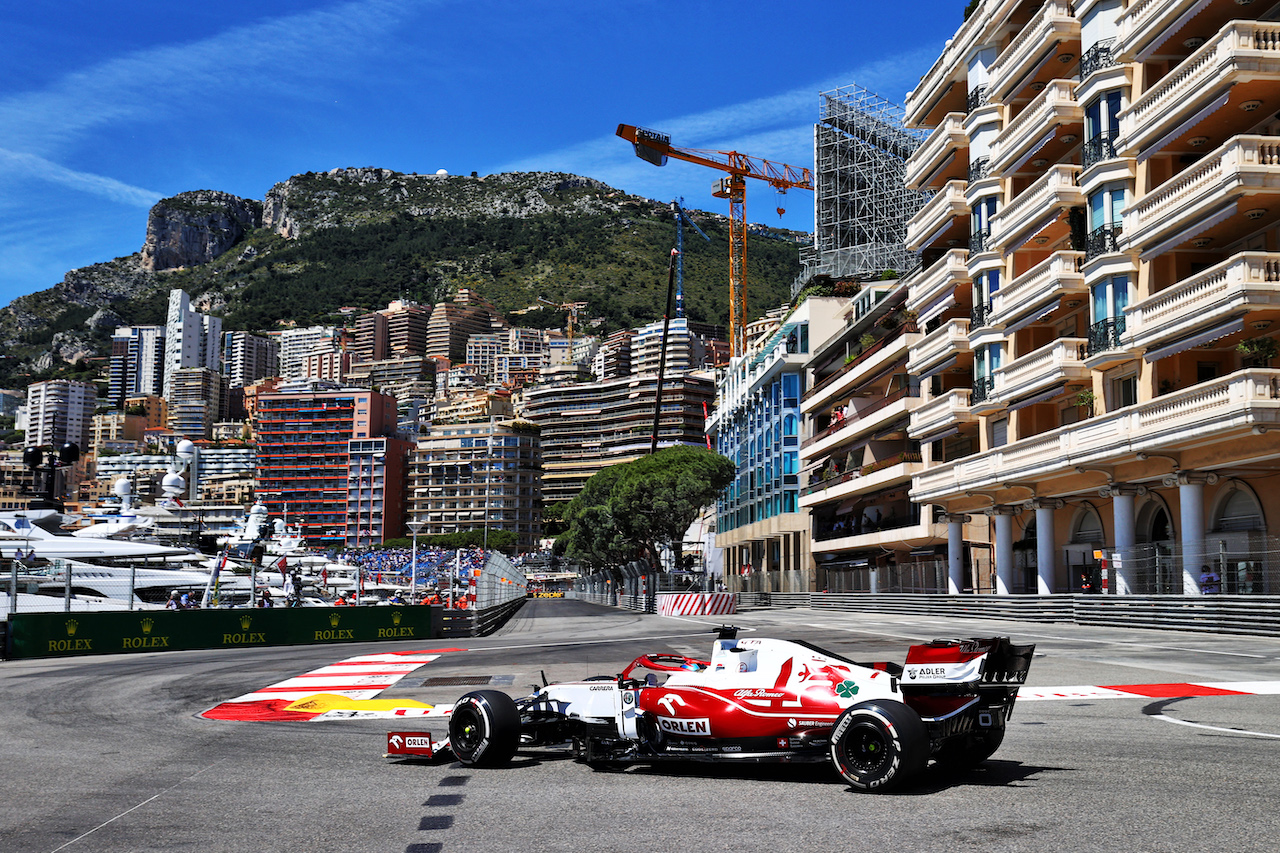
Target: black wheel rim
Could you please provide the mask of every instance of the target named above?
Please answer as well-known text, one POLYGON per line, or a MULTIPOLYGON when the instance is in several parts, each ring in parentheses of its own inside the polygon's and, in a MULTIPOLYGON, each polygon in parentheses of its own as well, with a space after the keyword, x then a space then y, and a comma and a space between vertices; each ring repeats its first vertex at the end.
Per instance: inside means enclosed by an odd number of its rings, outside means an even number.
POLYGON ((468 705, 457 709, 453 713, 454 732, 451 732, 451 740, 465 751, 473 750, 485 737, 485 728, 483 716, 472 706, 468 705))
POLYGON ((847 732, 842 747, 846 763, 851 769, 861 774, 870 774, 880 769, 890 757, 892 752, 890 741, 879 728, 867 723, 857 725, 847 732))

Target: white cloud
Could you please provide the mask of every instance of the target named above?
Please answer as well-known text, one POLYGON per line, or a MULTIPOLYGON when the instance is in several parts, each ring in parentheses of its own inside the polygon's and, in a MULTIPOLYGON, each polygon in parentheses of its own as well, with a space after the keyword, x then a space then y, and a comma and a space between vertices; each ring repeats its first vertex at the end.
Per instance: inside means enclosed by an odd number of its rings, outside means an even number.
POLYGON ((45 180, 125 204, 148 208, 161 198, 164 194, 127 184, 105 176, 72 170, 41 157, 35 155, 0 149, 0 173, 5 171, 14 172, 45 180))

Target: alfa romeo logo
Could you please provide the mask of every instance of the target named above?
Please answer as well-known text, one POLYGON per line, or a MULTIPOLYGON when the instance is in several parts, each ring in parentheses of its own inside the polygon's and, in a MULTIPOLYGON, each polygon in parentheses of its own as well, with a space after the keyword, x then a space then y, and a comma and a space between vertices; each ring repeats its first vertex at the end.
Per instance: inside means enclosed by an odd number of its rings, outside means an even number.
POLYGON ((851 681, 844 681, 836 686, 835 691, 837 695, 843 698, 851 698, 857 695, 859 688, 857 684, 851 681))

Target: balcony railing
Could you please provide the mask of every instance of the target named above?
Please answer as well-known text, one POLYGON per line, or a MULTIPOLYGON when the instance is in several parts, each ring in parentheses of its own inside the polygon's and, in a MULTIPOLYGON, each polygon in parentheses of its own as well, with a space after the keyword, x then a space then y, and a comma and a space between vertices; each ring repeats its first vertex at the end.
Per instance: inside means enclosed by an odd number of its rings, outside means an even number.
POLYGON ((1123 213, 1123 225, 1128 249, 1142 249, 1203 219, 1209 213, 1247 192, 1255 192, 1252 198, 1261 201, 1280 183, 1280 138, 1260 135, 1243 135, 1234 137, 1187 169, 1147 193, 1123 213))
MULTIPOLYGON (((1126 152, 1135 154, 1157 143, 1176 127, 1180 135, 1189 132, 1197 125, 1184 124, 1214 102, 1219 93, 1234 83, 1265 85, 1280 80, 1280 23, 1256 21, 1233 21, 1132 102, 1130 107, 1121 113, 1121 135, 1126 152)), ((1215 110, 1211 120, 1229 122, 1220 132, 1244 131, 1257 120, 1237 110, 1215 110)))
POLYGON ((1280 253, 1244 252, 1168 287, 1139 302, 1130 305, 1127 310, 1126 345, 1148 348, 1178 340, 1200 329, 1226 321, 1253 307, 1280 304, 1280 253))
POLYGON ((993 312, 993 304, 989 302, 978 302, 971 308, 971 329, 975 330, 984 327, 991 316, 993 312))
POLYGON ((1035 235, 1033 228, 1041 230, 1049 226, 1044 224, 1044 215, 1056 211, 1060 217, 1064 209, 1085 204, 1085 197, 1079 185, 1080 166, 1059 164, 1051 167, 1000 210, 991 220, 991 239, 988 245, 1012 250, 1035 235))
POLYGON ((1101 255, 1120 251, 1118 239, 1122 232, 1122 226, 1118 224, 1100 226, 1088 234, 1084 259, 1086 263, 1091 260, 1101 255))
POLYGON ((968 172, 968 183, 974 183, 983 179, 988 176, 990 159, 989 157, 982 157, 971 162, 968 172))
POLYGON ((965 249, 957 248, 948 251, 912 279, 908 286, 909 290, 906 307, 920 315, 923 311, 954 292, 957 287, 967 287, 971 280, 967 265, 967 253, 965 249))
POLYGON ((969 91, 967 96, 966 103, 967 111, 971 113, 975 110, 987 103, 987 97, 988 87, 984 86, 979 86, 969 91))
POLYGON ((806 401, 811 399, 832 386, 836 381, 850 373, 869 360, 874 355, 892 344, 905 334, 918 332, 918 327, 914 321, 907 321, 890 331, 883 337, 876 340, 868 346, 857 353, 834 373, 821 379, 802 395, 802 401, 806 401))
POLYGON ((995 382, 994 377, 990 376, 978 377, 974 379, 970 398, 971 404, 981 403, 986 401, 993 395, 995 382))
POLYGON ((1073 16, 1070 0, 1047 0, 1007 45, 989 69, 990 77, 989 88, 994 98, 1003 100, 1016 92, 1035 69, 1037 62, 1043 59, 1046 45, 1062 44, 1061 49, 1064 53, 1076 53, 1081 31, 1080 21, 1073 16))
POLYGON ((954 318, 925 335, 923 339, 910 348, 908 360, 908 371, 914 375, 919 375, 929 368, 944 364, 948 359, 971 349, 968 334, 970 327, 970 320, 954 318))
POLYGON ((1076 466, 1113 464, 1134 458, 1134 454, 1146 451, 1173 453, 1186 441, 1202 445, 1229 432, 1237 436, 1242 423, 1275 423, 1280 410, 1280 369, 1249 369, 1161 396, 1151 401, 1101 414, 1078 424, 1063 427, 980 454, 940 464, 914 477, 911 495, 916 503, 935 503, 989 486, 1015 481, 1036 482, 1056 473, 1075 473, 1076 466))
POLYGON ((969 250, 971 254, 975 254, 983 252, 987 250, 990 237, 990 230, 985 230, 971 233, 969 243, 969 250))
POLYGON ((867 420, 871 415, 893 404, 908 398, 914 398, 919 397, 919 385, 909 385, 885 396, 863 405, 847 417, 836 419, 827 427, 802 443, 801 447, 806 448, 822 440, 834 435, 843 429, 859 422, 867 420))
POLYGON ((1088 356, 1120 348, 1120 339, 1125 330, 1126 318, 1123 316, 1101 319, 1093 323, 1090 327, 1087 350, 1088 356))
POLYGON ((925 239, 931 239, 953 219, 970 214, 969 202, 966 197, 966 181, 954 180, 949 182, 940 190, 908 221, 906 229, 906 245, 909 250, 917 251, 925 247, 925 239))
POLYGON ((1015 278, 993 295, 992 302, 994 313, 993 322, 1006 327, 1041 316, 1056 306, 1056 300, 1067 294, 1087 294, 1084 277, 1080 270, 1083 253, 1072 251, 1059 251, 1015 278))
POLYGON ((1043 90, 1014 118, 1005 125, 992 144, 991 169, 1000 175, 1034 147, 1051 129, 1064 125, 1075 125, 1083 122, 1083 109, 1075 99, 1075 80, 1058 79, 1049 82, 1043 90))
POLYGON ((1117 157, 1115 145, 1115 141, 1118 137, 1118 131, 1114 130, 1101 132, 1085 142, 1082 149, 1082 167, 1086 170, 1095 164, 1099 162, 1117 157))
MULTIPOLYGON (((904 182, 909 188, 919 189, 925 179, 934 176, 935 172, 940 169, 949 156, 956 158, 962 158, 969 145, 969 139, 964 129, 963 114, 957 112, 948 114, 913 154, 908 158, 904 173, 904 182)), ((952 174, 957 166, 949 166, 947 171, 952 174)))
POLYGON ((1116 65, 1117 61, 1113 57, 1113 48, 1116 41, 1114 37, 1097 42, 1082 54, 1079 65, 1079 79, 1082 81, 1095 72, 1116 65))
POLYGON ((908 434, 913 439, 919 439, 962 424, 974 421, 975 417, 970 412, 973 389, 967 388, 954 388, 920 406, 911 413, 908 434))

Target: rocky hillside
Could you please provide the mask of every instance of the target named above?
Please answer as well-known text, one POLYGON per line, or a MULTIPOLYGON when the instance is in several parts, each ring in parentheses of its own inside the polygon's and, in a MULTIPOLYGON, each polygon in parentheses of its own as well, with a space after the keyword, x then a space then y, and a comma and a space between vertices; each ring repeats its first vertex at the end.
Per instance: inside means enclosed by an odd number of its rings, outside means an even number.
MULTIPOLYGON (((198 310, 223 316, 226 329, 267 330, 287 323, 343 322, 342 308, 377 309, 402 296, 431 304, 463 286, 475 288, 505 312, 526 308, 542 297, 552 301, 586 301, 599 333, 660 318, 665 297, 668 255, 676 237, 669 205, 628 195, 589 178, 559 173, 515 173, 472 177, 402 174, 375 167, 300 174, 272 187, 261 202, 210 190, 181 193, 152 207, 139 253, 72 271, 55 288, 19 298, 0 311, 0 387, 19 388, 34 379, 55 376, 100 380, 111 333, 117 325, 163 323, 169 289, 186 289, 198 310)), ((695 320, 727 323, 727 221, 720 215, 697 215, 711 242, 686 234, 685 276, 687 313, 695 320)), ((751 237, 747 253, 749 291, 754 312, 784 303, 799 268, 796 235, 781 231, 773 237, 751 237)), ((548 310, 519 316, 519 325, 560 326, 563 314, 548 310)))

